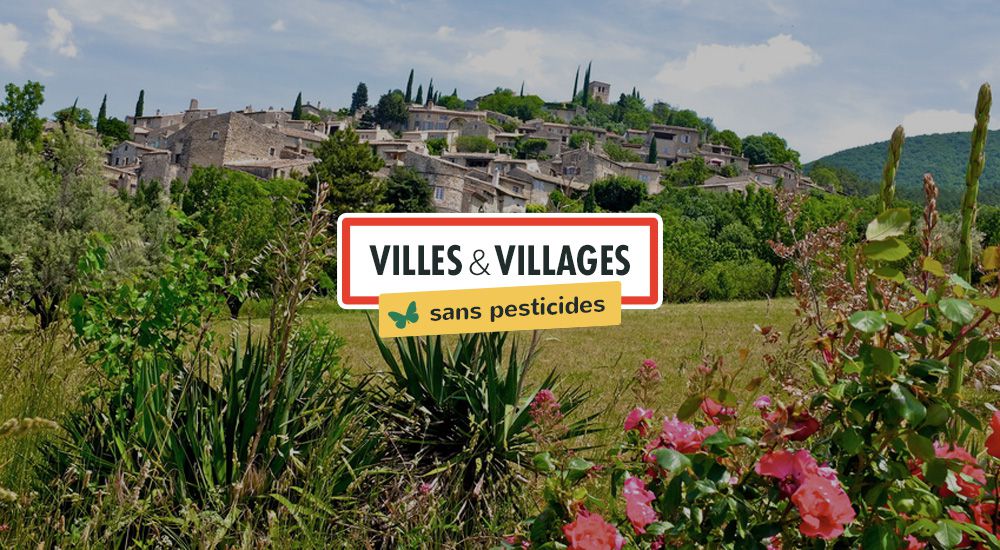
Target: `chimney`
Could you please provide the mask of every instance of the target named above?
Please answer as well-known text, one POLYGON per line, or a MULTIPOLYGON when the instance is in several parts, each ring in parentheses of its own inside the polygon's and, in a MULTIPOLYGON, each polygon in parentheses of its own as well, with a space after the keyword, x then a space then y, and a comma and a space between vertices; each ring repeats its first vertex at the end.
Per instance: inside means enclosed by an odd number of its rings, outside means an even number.
POLYGON ((160 114, 160 109, 157 109, 156 111, 156 115, 159 116, 160 114))
POLYGON ((191 111, 198 110, 199 104, 197 99, 193 98, 190 101, 189 110, 191 111))
POLYGON ((317 106, 317 109, 321 108, 321 101, 317 101, 316 108, 317 106))

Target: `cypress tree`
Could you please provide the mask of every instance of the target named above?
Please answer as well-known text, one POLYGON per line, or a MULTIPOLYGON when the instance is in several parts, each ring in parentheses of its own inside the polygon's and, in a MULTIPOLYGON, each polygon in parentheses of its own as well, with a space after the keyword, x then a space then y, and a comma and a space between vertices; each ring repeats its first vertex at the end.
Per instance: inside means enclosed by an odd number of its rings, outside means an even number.
POLYGON ((107 108, 106 106, 107 96, 108 95, 104 94, 101 105, 99 109, 96 126, 99 132, 104 128, 107 118, 107 108))
POLYGON ((135 109, 135 117, 138 118, 143 116, 144 106, 144 90, 140 90, 138 98, 135 109))
POLYGON ((427 96, 428 102, 430 102, 434 100, 434 96, 433 79, 431 79, 429 85, 427 92, 427 96))
POLYGON ((411 103, 412 99, 412 87, 414 76, 414 70, 411 68, 407 82, 405 94, 405 100, 407 104, 411 103))
POLYGON ((292 120, 301 120, 302 114, 302 97, 301 92, 299 92, 295 101, 291 116, 292 120))
POLYGON ((581 103, 585 107, 589 106, 590 94, 589 89, 590 85, 590 81, 591 69, 592 62, 589 62, 585 74, 582 93, 583 95, 581 103))
POLYGON ((452 97, 458 98, 457 89, 458 88, 454 88, 452 93, 452 97))
POLYGON ((520 92, 520 97, 524 97, 524 82, 523 80, 521 85, 520 92))
POLYGON ((573 94, 571 99, 571 103, 577 101, 579 77, 580 67, 578 64, 574 81, 573 94))
POLYGON ((656 141, 655 137, 652 137, 650 143, 646 161, 647 163, 656 164, 658 159, 658 154, 656 145, 656 141))
POLYGON ((422 84, 417 87, 418 88, 416 96, 415 101, 418 104, 423 104, 423 91, 422 84))
POLYGON ((352 95, 352 99, 350 108, 350 112, 352 115, 357 112, 361 108, 367 106, 368 102, 368 92, 366 84, 364 82, 360 82, 357 87, 356 91, 352 95))

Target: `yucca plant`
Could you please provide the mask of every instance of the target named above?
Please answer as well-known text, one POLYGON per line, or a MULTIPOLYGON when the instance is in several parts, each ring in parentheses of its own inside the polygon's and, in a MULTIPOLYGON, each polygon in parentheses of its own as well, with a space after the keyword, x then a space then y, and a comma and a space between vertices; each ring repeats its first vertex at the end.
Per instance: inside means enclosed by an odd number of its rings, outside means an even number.
MULTIPOLYGON (((510 476, 529 463, 535 447, 532 435, 531 402, 540 390, 557 388, 560 380, 553 369, 538 384, 529 384, 528 375, 533 357, 533 348, 521 354, 516 339, 506 333, 460 334, 449 348, 440 337, 395 339, 395 353, 385 341, 375 338, 390 375, 381 400, 401 442, 401 450, 406 456, 448 480, 448 488, 457 497, 509 495, 518 487, 510 476)), ((568 447, 574 447, 574 440, 595 430, 595 414, 567 422, 554 438, 568 447)), ((577 386, 558 389, 560 413, 567 418, 580 408, 590 394, 577 386)))

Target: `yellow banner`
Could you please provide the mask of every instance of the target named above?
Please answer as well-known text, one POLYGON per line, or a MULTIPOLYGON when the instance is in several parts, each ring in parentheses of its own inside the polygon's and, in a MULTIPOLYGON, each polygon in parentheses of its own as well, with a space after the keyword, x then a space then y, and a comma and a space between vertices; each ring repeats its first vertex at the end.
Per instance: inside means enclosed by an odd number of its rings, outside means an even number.
POLYGON ((478 332, 509 331, 619 325, 621 321, 621 282, 607 282, 530 286, 445 291, 380 294, 378 322, 380 336, 384 338, 478 332))

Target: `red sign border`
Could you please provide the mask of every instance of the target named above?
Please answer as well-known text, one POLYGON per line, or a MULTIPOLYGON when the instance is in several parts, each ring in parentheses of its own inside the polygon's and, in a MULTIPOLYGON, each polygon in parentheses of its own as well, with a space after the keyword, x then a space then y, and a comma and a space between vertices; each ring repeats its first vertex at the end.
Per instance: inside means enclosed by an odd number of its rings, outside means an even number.
POLYGON ((519 214, 509 215, 497 214, 461 215, 442 214, 416 215, 386 214, 344 214, 338 221, 338 300, 342 306, 378 306, 378 296, 351 296, 350 291, 350 231, 353 226, 412 226, 425 227, 430 226, 449 227, 472 226, 521 227, 587 226, 608 227, 630 226, 635 227, 648 227, 650 235, 650 294, 646 296, 622 296, 622 306, 657 307, 661 302, 661 275, 662 263, 659 255, 661 251, 662 223, 660 217, 655 214, 621 215, 568 215, 519 214))

